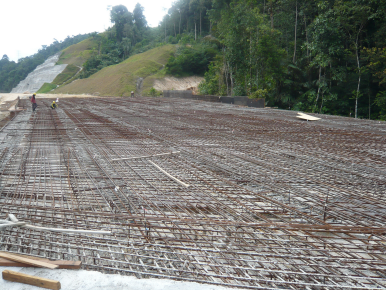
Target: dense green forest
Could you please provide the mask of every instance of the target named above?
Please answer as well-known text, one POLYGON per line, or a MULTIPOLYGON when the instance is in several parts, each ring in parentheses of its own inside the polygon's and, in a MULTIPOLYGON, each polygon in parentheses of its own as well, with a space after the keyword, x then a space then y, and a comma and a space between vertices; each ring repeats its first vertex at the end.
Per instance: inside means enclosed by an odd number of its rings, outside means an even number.
POLYGON ((9 93, 18 83, 26 78, 28 74, 34 70, 37 66, 43 63, 49 57, 71 45, 75 44, 89 37, 89 34, 84 34, 86 35, 69 36, 64 40, 60 42, 56 40, 49 46, 43 45, 41 49, 34 55, 19 59, 17 63, 13 61, 10 61, 7 55, 3 55, 0 61, 0 93, 9 93))
POLYGON ((174 3, 157 28, 147 28, 142 6, 138 3, 132 14, 123 5, 112 7, 111 20, 115 25, 103 34, 95 35, 101 43, 98 53, 86 64, 82 77, 86 77, 105 66, 119 62, 129 56, 166 43, 179 44, 179 48, 166 66, 166 72, 175 76, 204 75, 205 81, 199 86, 202 94, 239 96, 246 95, 253 98, 264 97, 268 106, 312 112, 376 119, 386 119, 386 0, 333 0, 325 1, 287 0, 179 0, 174 3))
POLYGON ((204 44, 219 44, 219 51, 209 66, 205 75, 205 82, 200 85, 200 93, 219 95, 247 95, 253 97, 265 97, 268 106, 276 106, 280 108, 376 119, 386 119, 386 27, 385 22, 386 0, 339 0, 319 1, 297 0, 180 0, 175 2, 161 24, 166 42, 172 42, 182 38, 178 35, 184 34, 189 36, 193 42, 204 44))

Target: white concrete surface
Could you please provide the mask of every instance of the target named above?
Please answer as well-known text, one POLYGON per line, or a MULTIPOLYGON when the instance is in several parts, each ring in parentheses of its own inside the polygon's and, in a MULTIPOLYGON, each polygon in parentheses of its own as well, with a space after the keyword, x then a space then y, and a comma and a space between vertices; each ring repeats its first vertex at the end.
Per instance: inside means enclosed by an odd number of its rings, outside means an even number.
POLYGON ((53 56, 49 57, 44 63, 40 65, 32 72, 22 81, 16 87, 12 89, 11 93, 21 93, 28 92, 33 93, 39 90, 44 83, 51 83, 56 77, 59 74, 66 68, 67 64, 55 65, 59 58, 60 53, 53 56))
MULTIPOLYGON (((61 289, 66 290, 96 290, 100 289, 117 290, 125 289, 130 290, 231 290, 232 288, 218 286, 191 282, 183 282, 166 279, 138 279, 133 276, 124 276, 112 274, 104 274, 95 271, 77 270, 52 270, 40 268, 5 267, 4 267, 0 267, 0 271, 10 270, 49 279, 55 280, 61 282, 61 289)), ((11 282, 0 279, 0 290, 40 290, 44 288, 13 282, 11 282)))

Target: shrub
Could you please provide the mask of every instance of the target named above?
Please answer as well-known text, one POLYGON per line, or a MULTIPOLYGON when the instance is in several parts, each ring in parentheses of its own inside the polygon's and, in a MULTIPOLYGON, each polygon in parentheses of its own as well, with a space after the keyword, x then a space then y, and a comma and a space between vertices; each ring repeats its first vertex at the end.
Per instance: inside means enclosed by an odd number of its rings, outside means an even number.
POLYGON ((212 46, 203 44, 199 44, 193 47, 187 46, 182 46, 178 48, 174 56, 171 56, 168 62, 165 67, 166 69, 166 73, 179 77, 183 76, 196 75, 203 75, 208 69, 209 64, 214 58, 218 53, 217 49, 212 46))
POLYGON ((248 97, 254 99, 257 98, 266 98, 268 94, 268 90, 266 89, 259 89, 249 95, 251 96, 248 97))

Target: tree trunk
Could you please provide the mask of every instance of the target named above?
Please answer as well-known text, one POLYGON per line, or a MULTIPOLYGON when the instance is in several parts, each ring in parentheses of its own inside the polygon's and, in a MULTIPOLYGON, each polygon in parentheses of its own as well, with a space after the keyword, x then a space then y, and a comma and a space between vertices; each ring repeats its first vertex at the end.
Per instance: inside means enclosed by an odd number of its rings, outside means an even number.
POLYGON ((230 72, 231 86, 231 96, 233 96, 233 84, 234 86, 233 79, 233 70, 231 66, 230 68, 230 72))
POLYGON ((298 15, 297 0, 296 3, 296 10, 295 25, 295 31, 294 46, 293 62, 295 65, 296 56, 296 52, 297 36, 297 21, 298 15))
MULTIPOLYGON (((226 92, 227 94, 228 97, 229 95, 229 86, 228 77, 229 65, 227 61, 226 62, 225 52, 225 48, 222 49, 223 55, 223 63, 225 79, 227 88, 226 92)), ((220 79, 219 81, 219 92, 220 90, 220 79)))
POLYGON ((176 36, 176 26, 174 21, 174 26, 175 38, 176 36))
POLYGON ((179 35, 181 35, 181 12, 180 10, 180 15, 179 28, 179 35))
POLYGON ((273 19, 273 0, 270 0, 270 12, 271 26, 272 30, 274 28, 273 19))
MULTIPOLYGON (((322 91, 322 102, 320 107, 319 114, 321 114, 322 106, 323 108, 324 98, 324 94, 322 91)), ((324 71, 324 81, 325 79, 326 71, 325 73, 324 71)))
POLYGON ((356 54, 358 70, 359 75, 358 82, 356 98, 355 107, 355 118, 357 118, 357 111, 358 101, 360 90, 361 75, 361 71, 359 59, 358 44, 358 39, 357 37, 356 50, 356 54))
POLYGON ((361 70, 359 58, 359 37, 362 30, 364 26, 364 23, 362 23, 356 35, 355 44, 354 42, 357 62, 358 72, 359 76, 358 79, 358 83, 356 96, 355 109, 355 118, 357 118, 357 113, 358 99, 360 96, 360 90, 361 74, 361 70))
MULTIPOLYGON (((256 87, 258 91, 259 88, 259 76, 258 63, 258 59, 257 57, 255 62, 256 64, 256 87)), ((259 42, 259 30, 257 27, 256 34, 256 46, 259 42)))
POLYGON ((318 90, 317 97, 315 103, 314 110, 312 111, 315 111, 315 107, 316 108, 319 97, 320 91, 321 74, 321 67, 320 65, 319 72, 319 79, 318 90))
POLYGON ((306 16, 304 15, 305 30, 306 35, 307 49, 307 58, 309 57, 309 53, 308 42, 308 36, 307 29, 306 20, 306 16))
POLYGON ((197 32, 196 29, 197 31, 196 26, 196 21, 195 23, 195 42, 197 39, 197 32))
POLYGON ((355 118, 357 118, 357 112, 358 102, 360 87, 361 75, 359 75, 357 90, 356 98, 355 107, 355 118))
POLYGON ((332 81, 332 65, 330 61, 330 77, 329 88, 331 91, 332 81))
POLYGON ((257 91, 259 88, 259 72, 257 67, 256 69, 256 85, 257 91))
POLYGON ((369 121, 371 118, 371 103, 370 94, 370 90, 368 90, 369 102, 369 121))
MULTIPOLYGON (((228 67, 226 62, 225 65, 225 77, 227 89, 227 96, 229 96, 229 89, 228 74, 228 67)), ((220 91, 220 87, 219 85, 219 89, 220 91)))
POLYGON ((250 46, 250 50, 249 54, 250 52, 249 64, 250 68, 249 83, 249 91, 251 94, 252 88, 252 64, 251 66, 252 58, 252 33, 250 30, 250 40, 249 38, 250 46))
POLYGON ((201 12, 201 8, 200 11, 200 36, 201 38, 202 27, 202 23, 201 12))

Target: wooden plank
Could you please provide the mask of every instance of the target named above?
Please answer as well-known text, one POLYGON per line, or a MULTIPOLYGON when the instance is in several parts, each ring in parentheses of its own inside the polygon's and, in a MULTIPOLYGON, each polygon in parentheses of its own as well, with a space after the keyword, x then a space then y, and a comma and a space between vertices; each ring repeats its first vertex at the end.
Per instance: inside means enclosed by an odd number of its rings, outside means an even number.
POLYGON ((45 262, 28 258, 22 257, 8 253, 2 252, 0 252, 0 257, 3 258, 13 261, 19 262, 22 263, 29 264, 34 266, 47 268, 52 269, 56 269, 60 267, 57 265, 55 265, 49 262, 45 262))
MULTIPOLYGON (((57 269, 80 269, 83 262, 79 261, 58 260, 52 261, 48 259, 38 258, 41 261, 57 265, 60 267, 57 269)), ((9 260, 4 258, 0 258, 0 266, 13 267, 36 267, 36 266, 18 262, 9 260)), ((37 257, 30 257, 34 259, 37 257)))
MULTIPOLYGON (((82 263, 81 261, 61 260, 52 260, 45 258, 38 257, 32 256, 16 253, 11 253, 14 255, 31 259, 36 260, 37 260, 49 263, 56 265, 59 265, 59 269, 80 269, 82 263)), ((1 254, 1 250, 0 252, 1 254)))
POLYGON ((309 121, 314 121, 321 120, 321 118, 319 118, 312 116, 302 113, 298 112, 298 116, 295 116, 298 118, 309 121))
POLYGON ((8 270, 3 270, 2 275, 3 279, 9 281, 13 282, 17 282, 31 285, 43 288, 57 290, 61 289, 61 285, 59 281, 38 277, 17 272, 8 270))

